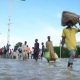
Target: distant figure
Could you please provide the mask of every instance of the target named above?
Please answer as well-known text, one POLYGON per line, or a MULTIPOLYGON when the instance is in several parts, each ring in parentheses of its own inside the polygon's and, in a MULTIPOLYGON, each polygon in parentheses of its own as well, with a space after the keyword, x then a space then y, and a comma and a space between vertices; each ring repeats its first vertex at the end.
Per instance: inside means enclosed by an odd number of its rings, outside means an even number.
POLYGON ((38 59, 39 51, 39 46, 38 39, 35 39, 34 50, 34 58, 37 62, 38 59))
POLYGON ((18 49, 19 54, 18 55, 19 59, 21 59, 22 55, 22 44, 21 44, 18 49))
POLYGON ((47 49, 50 53, 50 59, 51 61, 55 61, 56 60, 54 54, 55 56, 54 51, 54 50, 52 42, 50 39, 50 36, 47 37, 48 41, 46 43, 46 47, 47 49))
POLYGON ((27 52, 28 58, 29 60, 30 49, 28 45, 27 46, 27 52))
POLYGON ((64 30, 63 28, 62 39, 62 49, 64 47, 64 43, 65 43, 67 48, 69 52, 69 56, 71 56, 69 58, 67 67, 71 67, 72 69, 73 62, 75 57, 76 51, 76 36, 75 36, 77 32, 80 32, 80 29, 74 28, 73 27, 73 22, 72 21, 68 21, 67 24, 67 26, 64 30))
POLYGON ((2 53, 3 48, 0 48, 0 57, 2 57, 3 51, 2 53))
POLYGON ((35 58, 34 57, 34 47, 32 47, 31 52, 31 59, 35 58))
POLYGON ((26 40, 22 46, 22 48, 23 60, 26 60, 28 58, 27 49, 27 42, 26 40))
POLYGON ((10 44, 7 43, 6 48, 7 52, 6 53, 6 58, 7 58, 11 57, 9 55, 10 48, 10 44))
POLYGON ((43 41, 41 44, 42 45, 41 56, 41 60, 44 54, 45 49, 43 41))
POLYGON ((6 58, 6 55, 7 51, 5 45, 3 48, 3 52, 2 50, 3 54, 3 58, 6 58))

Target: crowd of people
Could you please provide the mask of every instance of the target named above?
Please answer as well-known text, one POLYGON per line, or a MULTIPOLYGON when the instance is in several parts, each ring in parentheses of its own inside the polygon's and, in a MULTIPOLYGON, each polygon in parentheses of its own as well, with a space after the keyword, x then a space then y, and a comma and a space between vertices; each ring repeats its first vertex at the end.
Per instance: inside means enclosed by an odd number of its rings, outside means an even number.
MULTIPOLYGON (((35 59, 37 62, 40 57, 42 59, 43 58, 45 53, 45 50, 46 48, 50 55, 50 60, 48 60, 48 62, 52 60, 52 61, 56 61, 56 60, 58 57, 58 55, 56 59, 55 54, 55 53, 52 41, 51 40, 49 35, 47 38, 46 44, 44 44, 44 42, 41 43, 42 47, 40 50, 40 45, 37 38, 36 40, 35 38, 35 42, 33 47, 31 48, 33 49, 29 48, 29 47, 26 40, 24 43, 25 44, 21 44, 16 51, 9 49, 9 45, 5 46, 7 47, 4 46, 4 47, 0 49, 0 53, 1 57, 8 58, 23 58, 21 59, 26 60, 30 58, 31 55, 31 59, 35 59)), ((62 47, 62 51, 64 47, 64 44, 66 44, 66 48, 67 48, 69 52, 69 57, 70 55, 68 62, 67 67, 72 67, 76 53, 77 48, 76 45, 76 36, 75 36, 77 32, 80 32, 80 29, 79 29, 75 27, 72 26, 74 26, 72 21, 68 21, 67 23, 67 27, 63 29, 62 36, 62 42, 61 40, 62 47)))
POLYGON ((9 45, 7 44, 6 48, 4 45, 4 47, 0 49, 0 56, 3 58, 9 58, 16 59, 14 58, 19 59, 26 60, 30 58, 32 59, 36 59, 34 60, 38 61, 36 60, 41 59, 42 60, 44 56, 45 50, 45 49, 49 50, 47 51, 51 53, 50 54, 51 60, 54 60, 54 62, 56 58, 54 56, 54 49, 52 41, 50 40, 50 36, 48 36, 47 39, 48 39, 45 43, 44 45, 44 42, 41 43, 41 47, 42 46, 40 50, 40 42, 39 44, 38 39, 35 39, 35 42, 33 47, 31 49, 27 43, 27 41, 26 41, 22 44, 20 44, 18 48, 16 49, 18 50, 10 49, 9 50, 9 45))

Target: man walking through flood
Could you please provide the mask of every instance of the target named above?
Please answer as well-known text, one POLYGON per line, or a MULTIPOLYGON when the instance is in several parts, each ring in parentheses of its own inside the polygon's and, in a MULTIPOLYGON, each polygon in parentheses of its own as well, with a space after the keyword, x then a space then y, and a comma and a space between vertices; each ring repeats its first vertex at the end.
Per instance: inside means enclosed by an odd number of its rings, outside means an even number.
POLYGON ((71 67, 72 68, 73 63, 75 56, 77 47, 76 49, 76 36, 75 36, 77 32, 80 32, 80 29, 74 28, 73 27, 73 22, 71 20, 67 22, 67 26, 64 30, 63 28, 62 39, 62 49, 64 45, 65 42, 67 48, 69 52, 69 56, 71 56, 69 58, 67 67, 71 67))

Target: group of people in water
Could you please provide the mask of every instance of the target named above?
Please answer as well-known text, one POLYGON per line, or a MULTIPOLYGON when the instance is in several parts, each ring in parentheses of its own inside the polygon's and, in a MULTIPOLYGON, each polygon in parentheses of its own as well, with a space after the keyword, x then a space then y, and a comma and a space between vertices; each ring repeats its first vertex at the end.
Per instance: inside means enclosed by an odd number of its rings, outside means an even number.
MULTIPOLYGON (((62 36, 62 42, 61 40, 62 47, 62 51, 64 47, 64 44, 66 44, 66 48, 67 48, 69 52, 69 57, 70 55, 68 62, 67 67, 72 67, 76 53, 77 48, 76 45, 76 36, 75 36, 77 32, 80 32, 80 29, 75 27, 74 26, 72 21, 69 21, 65 24, 67 24, 66 28, 63 29, 62 36)), ((27 44, 27 41, 24 42, 24 44, 20 45, 17 50, 17 53, 19 53, 18 57, 19 55, 19 57, 23 56, 23 60, 28 59, 29 59, 29 55, 31 54, 31 58, 35 59, 37 61, 39 58, 40 49, 39 46, 40 45, 37 38, 36 40, 35 38, 35 42, 33 47, 32 48, 31 50, 27 44)), ((45 52, 45 48, 46 48, 50 55, 50 60, 56 61, 56 57, 54 55, 55 53, 52 41, 50 40, 50 36, 47 37, 48 40, 46 42, 46 47, 42 41, 41 45, 42 45, 41 51, 41 55, 40 56, 42 60, 42 56, 43 57, 45 52)), ((3 50, 4 54, 9 51, 7 50, 9 49, 6 50, 5 46, 3 50)), ((0 51, 1 53, 1 49, 0 51)))
MULTIPOLYGON (((62 36, 62 41, 61 42, 62 46, 61 47, 63 51, 64 45, 65 43, 66 45, 67 50, 68 48, 69 54, 68 52, 69 56, 67 67, 72 68, 74 60, 76 53, 77 48, 76 43, 76 33, 80 32, 80 29, 76 27, 76 24, 75 26, 71 20, 70 20, 65 24, 67 25, 66 28, 63 29, 62 36)), ((50 54, 50 60, 56 61, 56 58, 54 53, 55 53, 53 45, 51 39, 50 41, 50 36, 47 37, 48 39, 46 43, 46 48, 50 54)), ((37 62, 38 58, 39 50, 39 46, 38 39, 35 39, 34 49, 34 53, 33 57, 37 62)), ((45 49, 44 51, 45 46, 44 48, 44 43, 42 43, 42 55, 40 56, 43 56, 45 49)))
POLYGON ((23 57, 23 61, 24 59, 29 59, 29 56, 31 54, 31 58, 35 59, 37 61, 40 58, 42 59, 45 53, 45 49, 47 49, 49 53, 50 52, 50 57, 51 57, 51 60, 54 60, 55 61, 56 59, 54 55, 54 47, 53 47, 52 41, 50 40, 50 36, 47 37, 48 40, 46 41, 46 44, 44 44, 44 42, 41 43, 41 45, 42 46, 41 49, 40 48, 39 46, 40 46, 39 42, 38 42, 38 39, 35 39, 34 47, 32 47, 32 49, 30 49, 27 44, 27 41, 25 41, 24 44, 19 46, 18 51, 19 51, 20 55, 21 56, 21 52, 23 57), (45 46, 46 45, 46 46, 45 46))
POLYGON ((33 47, 31 49, 28 45, 26 40, 23 44, 20 44, 18 48, 16 49, 18 50, 13 51, 15 50, 10 51, 5 48, 7 47, 4 47, 2 51, 5 56, 2 57, 9 58, 14 58, 18 57, 19 58, 23 58, 23 60, 26 60, 30 58, 30 55, 32 60, 32 58, 36 60, 37 61, 40 57, 42 59, 44 55, 45 51, 45 49, 49 50, 47 51, 50 52, 51 61, 52 60, 56 61, 54 60, 56 60, 54 56, 54 49, 51 39, 50 41, 50 36, 47 37, 48 41, 47 39, 46 43, 42 42, 41 45, 42 46, 40 50, 40 45, 37 38, 36 40, 35 38, 35 42, 33 47), (8 56, 7 54, 8 52, 8 56), (6 57, 6 55, 7 55, 7 56, 6 57))

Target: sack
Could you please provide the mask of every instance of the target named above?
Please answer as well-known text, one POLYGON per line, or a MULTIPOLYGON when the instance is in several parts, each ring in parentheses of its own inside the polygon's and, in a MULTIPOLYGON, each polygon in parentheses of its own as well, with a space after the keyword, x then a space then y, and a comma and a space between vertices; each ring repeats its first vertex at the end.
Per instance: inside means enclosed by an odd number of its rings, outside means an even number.
POLYGON ((55 53, 51 53, 50 55, 50 59, 51 61, 55 61, 58 57, 59 56, 55 53))
POLYGON ((54 58, 57 59, 58 59, 58 57, 57 53, 54 53, 54 58))
POLYGON ((50 60, 50 52, 45 52, 43 56, 45 57, 43 58, 47 58, 45 59, 50 60))
POLYGON ((79 21, 79 15, 76 14, 71 12, 65 11, 62 12, 62 17, 61 22, 62 26, 66 26, 68 21, 72 21, 73 24, 71 25, 74 25, 78 23, 79 21))

